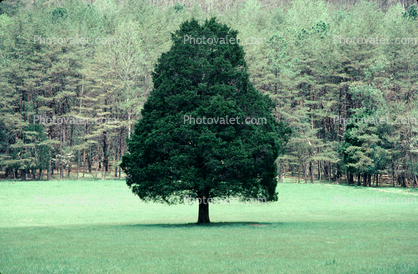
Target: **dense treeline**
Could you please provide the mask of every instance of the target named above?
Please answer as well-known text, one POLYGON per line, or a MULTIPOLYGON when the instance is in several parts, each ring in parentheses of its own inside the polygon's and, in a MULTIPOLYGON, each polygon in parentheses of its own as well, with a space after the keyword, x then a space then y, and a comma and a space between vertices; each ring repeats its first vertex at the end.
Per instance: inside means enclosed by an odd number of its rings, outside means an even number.
POLYGON ((382 176, 388 175, 393 184, 412 185, 417 182, 418 167, 417 114, 418 31, 417 9, 411 2, 319 1, 300 0, 277 3, 273 1, 133 1, 100 0, 94 1, 69 0, 51 1, 6 1, 0 4, 0 166, 6 177, 20 177, 25 180, 28 176, 49 179, 56 171, 62 177, 70 174, 72 167, 77 169, 77 177, 87 172, 97 175, 100 169, 103 179, 109 171, 120 177, 120 160, 126 149, 125 137, 129 136, 152 87, 151 75, 157 58, 171 47, 170 34, 176 30, 182 22, 193 17, 201 21, 215 15, 218 21, 238 30, 245 52, 252 83, 261 92, 270 95, 277 103, 275 114, 278 120, 289 124, 294 132, 287 147, 287 154, 278 160, 279 169, 305 180, 346 178, 347 183, 378 184, 382 176))

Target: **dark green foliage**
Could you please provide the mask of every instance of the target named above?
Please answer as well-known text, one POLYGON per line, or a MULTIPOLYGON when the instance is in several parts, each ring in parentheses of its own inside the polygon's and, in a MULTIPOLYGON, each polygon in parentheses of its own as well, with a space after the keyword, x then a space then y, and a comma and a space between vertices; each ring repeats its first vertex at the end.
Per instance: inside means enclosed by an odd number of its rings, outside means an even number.
POLYGON ((182 41, 186 35, 193 37, 236 38, 238 32, 232 30, 225 25, 219 24, 213 18, 201 25, 193 19, 182 24, 180 29, 172 35, 173 46, 169 52, 163 53, 158 61, 153 76, 154 88, 142 112, 143 118, 136 124, 135 131, 128 142, 129 153, 124 155, 121 166, 127 174, 127 183, 140 198, 145 200, 172 203, 179 202, 183 195, 192 195, 192 197, 224 197, 229 196, 254 197, 263 197, 270 201, 277 201, 276 186, 276 166, 275 162, 291 132, 290 128, 276 121, 271 114, 274 104, 271 99, 261 94, 249 83, 243 48, 236 44, 207 44, 192 44, 182 41), (184 116, 199 117, 247 117, 266 118, 267 123, 262 125, 234 124, 196 124, 184 123, 184 116))
POLYGON ((344 136, 344 143, 341 144, 341 152, 343 156, 343 162, 345 166, 350 173, 365 173, 369 175, 381 173, 389 163, 390 159, 388 154, 389 144, 384 142, 384 135, 390 131, 390 125, 384 124, 379 124, 378 118, 373 120, 376 113, 369 111, 365 111, 365 112, 351 116, 352 122, 346 125, 346 130, 344 136))
POLYGON ((175 8, 176 12, 180 12, 186 9, 186 5, 184 4, 176 3, 174 6, 174 10, 175 8))
POLYGON ((52 11, 52 16, 53 22, 56 22, 61 19, 66 19, 68 16, 68 12, 65 8, 59 7, 58 7, 52 11))
POLYGON ((418 16, 418 9, 416 5, 414 4, 410 6, 407 12, 402 13, 403 17, 407 18, 411 20, 416 20, 416 19, 418 16))
POLYGON ((3 122, 0 122, 0 153, 3 154, 7 153, 8 140, 7 135, 7 131, 3 122))
MULTIPOLYGON (((354 167, 358 160, 358 150, 360 150, 363 143, 359 140, 358 136, 351 134, 353 130, 359 129, 357 123, 348 123, 346 126, 346 130, 344 134, 344 142, 340 144, 340 153, 343 158, 343 163, 347 170, 352 173, 359 173, 358 169, 354 167), (356 149, 353 148, 358 148, 356 149)), ((365 117, 368 113, 365 113, 361 115, 353 115, 349 118, 357 122, 360 119, 365 117)))
POLYGON ((36 161, 37 162, 33 163, 36 168, 43 169, 47 169, 49 164, 50 157, 49 152, 51 151, 51 147, 45 143, 48 139, 44 131, 45 129, 43 125, 39 124, 30 124, 24 129, 28 132, 31 132, 33 135, 31 139, 32 143, 35 143, 35 147, 32 150, 33 156, 35 157, 36 161))
POLYGON ((330 27, 329 23, 322 21, 318 21, 320 22, 316 22, 311 28, 311 33, 317 33, 321 35, 325 35, 329 33, 330 27))

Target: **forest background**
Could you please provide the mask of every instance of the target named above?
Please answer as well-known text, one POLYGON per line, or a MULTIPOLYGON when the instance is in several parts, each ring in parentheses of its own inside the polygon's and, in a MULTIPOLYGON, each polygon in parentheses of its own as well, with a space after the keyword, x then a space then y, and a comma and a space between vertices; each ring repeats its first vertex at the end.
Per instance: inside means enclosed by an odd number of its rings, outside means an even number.
POLYGON ((251 82, 261 93, 270 95, 277 104, 274 114, 277 120, 286 122, 294 130, 285 154, 277 160, 280 182, 286 173, 306 182, 324 179, 331 181, 344 180, 347 184, 378 185, 383 182, 404 187, 416 185, 418 172, 418 103, 417 98, 418 60, 418 10, 413 1, 316 1, 300 0, 279 2, 250 0, 246 1, 156 1, 112 0, 12 1, 0 2, 0 169, 2 177, 49 180, 56 174, 63 178, 75 172, 78 179, 86 174, 121 177, 120 160, 126 149, 126 138, 130 135, 137 120, 142 118, 140 112, 153 87, 151 74, 159 56, 171 48, 170 34, 179 28, 181 23, 192 18, 202 21, 214 16, 221 22, 238 31, 245 53, 251 82))

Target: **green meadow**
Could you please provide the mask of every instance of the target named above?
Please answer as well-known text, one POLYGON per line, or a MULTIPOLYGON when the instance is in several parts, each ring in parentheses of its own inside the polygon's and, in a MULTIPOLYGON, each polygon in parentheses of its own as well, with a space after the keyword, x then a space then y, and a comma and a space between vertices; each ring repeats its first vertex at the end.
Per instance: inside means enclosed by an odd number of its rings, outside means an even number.
POLYGON ((278 185, 279 202, 264 204, 236 203, 210 205, 211 225, 196 225, 198 209, 198 204, 167 205, 141 202, 128 188, 123 180, 111 180, 15 181, 0 181, 0 274, 31 273, 418 273, 418 192, 395 188, 352 187, 324 183, 310 184, 283 183, 278 185))

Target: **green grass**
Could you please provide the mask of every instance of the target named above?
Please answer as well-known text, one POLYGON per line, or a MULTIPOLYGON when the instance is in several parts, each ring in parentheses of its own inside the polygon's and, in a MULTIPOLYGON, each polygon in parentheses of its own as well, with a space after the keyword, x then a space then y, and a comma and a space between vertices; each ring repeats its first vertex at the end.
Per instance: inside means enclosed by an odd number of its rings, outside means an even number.
POLYGON ((211 225, 193 225, 197 218, 197 205, 179 205, 171 206, 142 202, 129 191, 123 180, 45 181, 23 181, 0 181, 0 274, 15 273, 418 273, 418 192, 400 189, 352 187, 330 184, 296 184, 286 183, 278 185, 279 202, 267 204, 215 204, 210 206, 211 225), (339 197, 369 199, 367 204, 333 203, 339 197), (39 203, 39 196, 52 203, 52 197, 60 198, 55 205, 39 203), (384 199, 384 203, 371 203, 372 199, 384 199), (410 197, 408 204, 403 204, 410 197))

